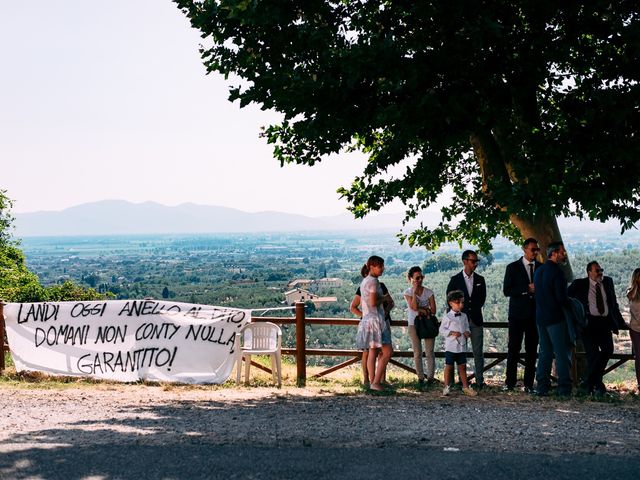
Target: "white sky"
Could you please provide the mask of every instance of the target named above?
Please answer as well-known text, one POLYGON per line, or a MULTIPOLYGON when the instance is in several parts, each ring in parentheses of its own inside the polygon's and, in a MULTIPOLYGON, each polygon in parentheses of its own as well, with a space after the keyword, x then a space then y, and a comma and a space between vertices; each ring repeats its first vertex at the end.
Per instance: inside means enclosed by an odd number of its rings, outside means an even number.
POLYGON ((248 211, 276 210, 316 216, 343 213, 347 204, 334 192, 362 171, 365 161, 361 156, 345 155, 329 159, 314 167, 292 166, 280 167, 265 140, 258 138, 260 127, 277 118, 254 107, 242 109, 227 101, 227 86, 222 76, 206 75, 197 50, 201 37, 189 26, 187 18, 168 0, 0 0, 0 185, 15 202, 14 213, 61 209, 81 203, 109 199, 125 199, 133 202, 154 201, 171 206, 186 202, 233 207, 248 211))

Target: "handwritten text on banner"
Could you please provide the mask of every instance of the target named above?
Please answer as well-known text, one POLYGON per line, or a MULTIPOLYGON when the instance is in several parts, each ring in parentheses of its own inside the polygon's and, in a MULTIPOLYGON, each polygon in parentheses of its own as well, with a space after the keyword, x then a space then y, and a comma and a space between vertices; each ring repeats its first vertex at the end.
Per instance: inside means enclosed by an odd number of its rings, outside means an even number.
POLYGON ((126 382, 146 380, 192 383, 224 383, 233 369, 235 340, 238 332, 251 318, 249 310, 150 300, 121 300, 114 301, 32 303, 5 305, 4 310, 8 340, 17 371, 40 371, 55 375, 84 376, 126 382))

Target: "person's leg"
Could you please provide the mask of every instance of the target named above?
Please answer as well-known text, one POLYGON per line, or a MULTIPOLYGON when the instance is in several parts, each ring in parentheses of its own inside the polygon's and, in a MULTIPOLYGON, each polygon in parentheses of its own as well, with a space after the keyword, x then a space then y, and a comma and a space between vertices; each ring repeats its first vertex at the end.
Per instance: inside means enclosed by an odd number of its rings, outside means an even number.
POLYGON ((538 362, 536 371, 537 393, 542 395, 546 395, 550 389, 551 381, 551 369, 553 358, 553 346, 551 342, 549 334, 546 327, 538 325, 539 343, 539 347, 538 362))
POLYGON ((369 378, 369 383, 374 383, 376 368, 377 348, 370 348, 369 350, 367 362, 367 367, 369 378))
POLYGON ((484 373, 483 375, 484 367, 483 342, 483 336, 484 334, 482 326, 477 326, 470 322, 471 340, 474 362, 474 372, 477 386, 482 386, 484 383, 484 373))
POLYGON ((380 383, 383 384, 386 382, 386 374, 388 363, 392 356, 393 352, 393 346, 389 343, 383 344, 378 357, 378 368, 381 372, 380 383))
POLYGON ((380 390, 384 388, 381 384, 384 373, 385 373, 387 364, 391 356, 392 350, 393 352, 391 345, 386 344, 381 346, 381 352, 379 356, 375 372, 374 378, 370 386, 371 389, 376 390, 380 390))
POLYGON ((470 388, 467 375, 466 368, 466 354, 458 354, 458 358, 456 359, 458 363, 458 372, 462 385, 462 390, 465 395, 470 396, 476 396, 477 392, 471 388, 470 388))
POLYGON ((614 346, 613 342, 612 333, 609 329, 605 327, 598 333, 597 340, 596 338, 599 351, 598 361, 596 365, 596 370, 594 374, 594 378, 595 390, 600 393, 606 393, 606 388, 603 381, 604 373, 614 350, 614 346))
POLYGON ((424 381, 425 376, 424 373, 422 358, 422 348, 420 339, 417 336, 415 326, 411 325, 408 328, 409 335, 411 342, 415 367, 418 377, 419 381, 424 381))
POLYGON ((382 348, 379 355, 378 363, 380 359, 380 355, 388 354, 388 356, 383 373, 382 371, 381 383, 386 384, 386 379, 387 367, 386 369, 388 363, 391 358, 393 352, 391 332, 390 325, 386 324, 384 329, 382 333, 382 348))
POLYGON ((535 318, 531 318, 526 321, 524 330, 525 338, 524 340, 525 344, 525 358, 524 381, 524 386, 531 389, 533 388, 535 378, 537 350, 539 339, 535 318))
POLYGON ((572 389, 571 367, 572 361, 572 351, 566 321, 561 322, 547 327, 553 348, 553 352, 556 360, 556 368, 558 379, 558 384, 557 395, 571 395, 572 389))
POLYGON ((458 372, 463 388, 467 388, 469 387, 466 370, 466 363, 463 363, 458 365, 458 372))
POLYGON ((583 343, 587 361, 587 366, 584 377, 581 383, 582 387, 586 389, 590 394, 596 388, 597 367, 599 360, 600 354, 597 340, 597 333, 592 323, 595 320, 590 320, 590 323, 582 334, 581 338, 583 343))
POLYGON ((424 339, 424 348, 426 360, 426 376, 429 381, 433 381, 435 374, 435 353, 434 349, 435 345, 435 338, 424 339))
POLYGON ((368 374, 367 362, 368 360, 368 350, 364 350, 362 353, 362 362, 361 360, 362 366, 363 378, 364 378, 363 382, 366 386, 367 385, 371 382, 370 381, 368 374))
POLYGON ((518 364, 524 332, 524 321, 510 318, 508 325, 508 335, 507 358, 506 371, 505 386, 509 388, 514 388, 517 382, 517 370, 518 364))
POLYGON ((629 330, 630 338, 631 338, 633 354, 634 354, 636 379, 640 391, 640 333, 633 330, 629 330))
POLYGON ((445 365, 444 372, 444 382, 445 386, 450 386, 452 382, 453 370, 453 365, 445 365))
POLYGON ((443 396, 449 395, 450 389, 451 384, 453 379, 454 364, 453 355, 449 352, 445 352, 444 382, 443 392, 443 396))

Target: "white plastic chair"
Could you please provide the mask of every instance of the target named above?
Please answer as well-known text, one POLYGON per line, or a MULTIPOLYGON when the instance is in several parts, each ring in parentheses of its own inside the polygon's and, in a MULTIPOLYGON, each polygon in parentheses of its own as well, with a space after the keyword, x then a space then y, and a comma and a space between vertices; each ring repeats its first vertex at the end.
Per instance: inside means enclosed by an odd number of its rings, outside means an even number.
POLYGON ((241 375, 242 363, 243 357, 245 362, 245 384, 249 384, 249 377, 251 362, 251 355, 270 355, 272 368, 273 381, 281 388, 281 342, 282 332, 278 325, 268 322, 258 322, 246 324, 236 337, 236 343, 235 347, 237 363, 237 383, 239 384, 241 380, 241 375))

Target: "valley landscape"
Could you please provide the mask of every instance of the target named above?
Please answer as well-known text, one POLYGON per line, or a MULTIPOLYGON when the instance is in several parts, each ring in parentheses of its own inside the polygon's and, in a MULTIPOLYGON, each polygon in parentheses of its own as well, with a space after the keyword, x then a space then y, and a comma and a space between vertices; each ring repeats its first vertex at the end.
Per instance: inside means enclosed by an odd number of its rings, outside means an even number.
MULTIPOLYGON (((382 279, 392 292, 396 305, 391 316, 398 321, 405 318, 406 308, 402 293, 407 287, 406 272, 413 265, 421 265, 427 274, 426 284, 434 290, 439 314, 444 312, 445 289, 450 276, 460 270, 459 257, 461 250, 457 245, 447 244, 434 253, 400 244, 393 230, 363 228, 357 224, 350 229, 305 231, 288 214, 273 214, 288 219, 290 225, 300 231, 215 233, 175 233, 104 235, 25 236, 21 244, 29 268, 36 273, 43 285, 57 285, 69 280, 116 299, 153 298, 203 304, 256 309, 255 315, 291 316, 284 294, 294 279, 339 278, 341 286, 320 289, 316 294, 337 298, 334 302, 318 304, 307 302, 307 316, 350 318, 349 305, 360 280, 359 270, 367 257, 375 253, 386 259, 386 270, 382 279)), ((598 260, 614 280, 620 306, 626 307, 624 295, 631 273, 640 264, 639 235, 635 230, 621 236, 615 229, 593 223, 584 225, 566 223, 565 238, 575 275, 582 276, 587 261, 598 260)), ((484 310, 486 322, 506 322, 507 300, 501 292, 505 266, 520 255, 520 250, 510 242, 496 238, 492 254, 482 256, 479 271, 487 280, 488 296, 484 310)), ((351 327, 308 326, 308 344, 315 347, 349 349, 354 347, 355 330, 351 327)), ((486 329, 485 345, 487 351, 506 351, 506 329, 486 329)), ((395 350, 410 350, 410 342, 404 328, 393 328, 393 341, 395 350)), ((104 217, 111 224, 118 225, 117 210, 112 219, 103 210, 84 206, 85 215, 92 218, 104 217)), ((633 365, 628 364, 610 374, 609 381, 631 379, 633 365)), ((631 352, 627 333, 623 332, 618 339, 616 351, 622 353, 631 352)), ((284 345, 291 345, 296 341, 293 328, 284 327, 284 345)), ((309 358, 310 363, 333 364, 340 360, 328 358, 309 358)), ((497 376, 502 375, 500 366, 491 372, 497 376)), ((20 232, 22 219, 18 215, 17 227, 20 232)), ((223 220, 211 220, 218 226, 223 220)))

